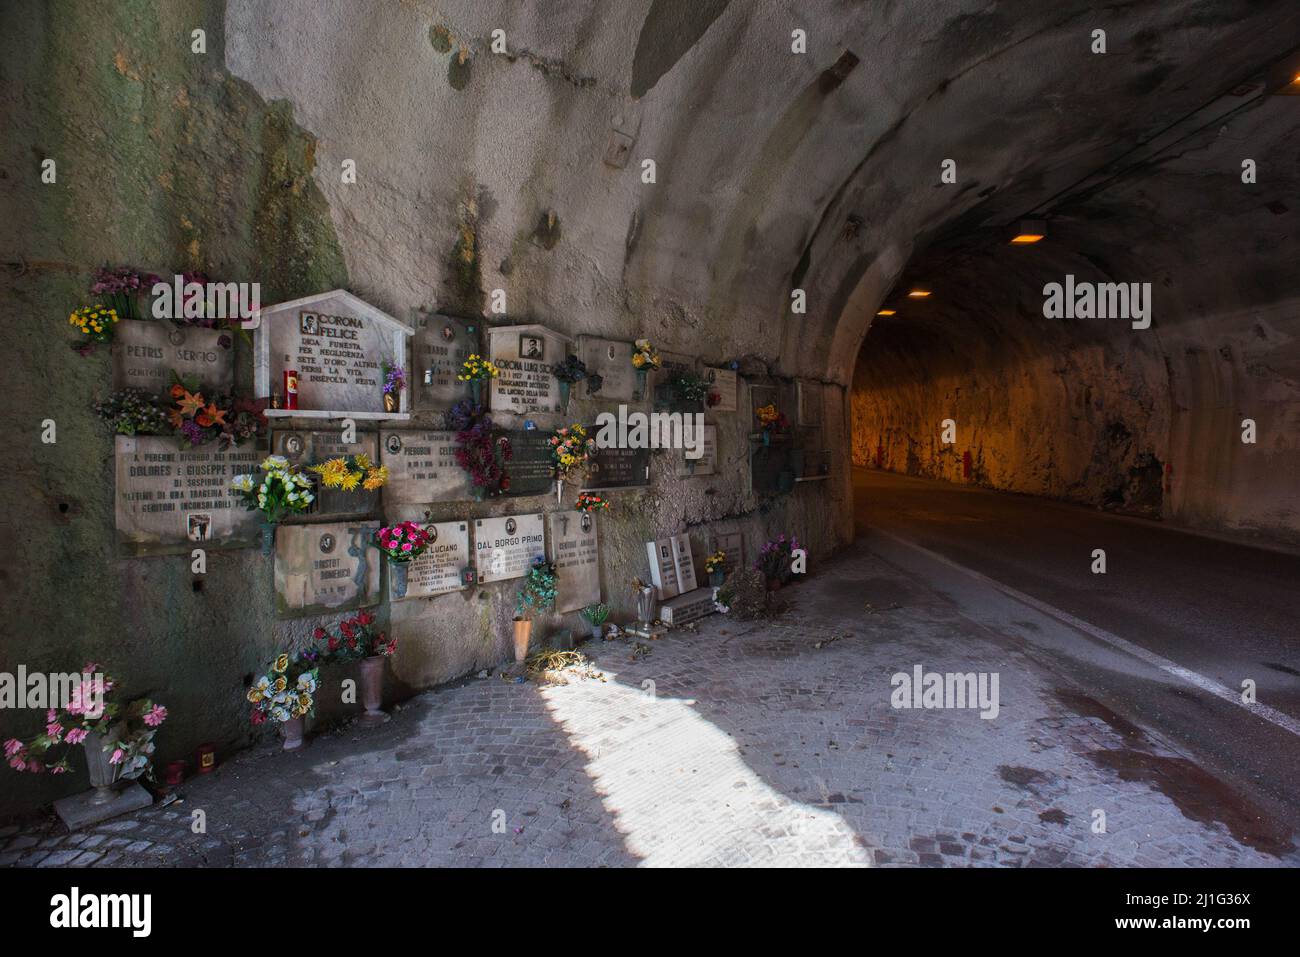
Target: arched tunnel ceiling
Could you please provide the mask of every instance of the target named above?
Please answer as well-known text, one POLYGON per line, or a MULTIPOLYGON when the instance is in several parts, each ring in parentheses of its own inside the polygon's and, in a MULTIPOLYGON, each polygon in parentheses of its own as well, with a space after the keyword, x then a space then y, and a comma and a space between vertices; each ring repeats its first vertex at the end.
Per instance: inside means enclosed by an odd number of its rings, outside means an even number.
MULTIPOLYGON (((226 14, 226 65, 266 97, 290 100, 298 122, 319 138, 317 179, 330 204, 354 286, 391 308, 427 305, 461 225, 475 230, 484 289, 505 288, 514 314, 564 318, 573 332, 658 336, 668 346, 718 358, 752 353, 780 371, 847 382, 870 318, 918 244, 1031 211, 1284 58, 1300 44, 1300 11, 1288 0, 1177 0, 1097 5, 1079 0, 1001 2, 741 3, 444 2, 395 4, 393 16, 371 17, 346 0, 229 1, 226 14), (631 144, 623 169, 602 161, 618 133, 631 144), (808 293, 808 315, 790 316, 789 295, 794 277, 808 293), (534 227, 550 211, 557 218, 560 241, 538 242, 534 227), (348 157, 358 162, 358 185, 341 186, 334 171, 348 157), (958 161, 958 185, 939 184, 940 162, 958 161), (808 30, 808 53, 789 52, 794 28, 808 30), (1096 28, 1107 31, 1107 54, 1089 50, 1096 28), (503 28, 509 53, 491 52, 491 33, 503 28), (645 158, 656 163, 656 183, 640 182, 645 158)), ((1120 269, 1123 255, 1156 245, 1165 231, 1183 235, 1202 205, 1180 206, 1204 174, 1161 158, 1136 196, 1110 195, 1160 210, 1143 235, 1106 216, 1106 201, 1076 214, 1074 225, 1089 237, 1086 254, 1120 269)), ((1286 173, 1295 182, 1295 139, 1283 139, 1286 173)), ((1169 248, 1194 260, 1213 250, 1187 244, 1169 248)))

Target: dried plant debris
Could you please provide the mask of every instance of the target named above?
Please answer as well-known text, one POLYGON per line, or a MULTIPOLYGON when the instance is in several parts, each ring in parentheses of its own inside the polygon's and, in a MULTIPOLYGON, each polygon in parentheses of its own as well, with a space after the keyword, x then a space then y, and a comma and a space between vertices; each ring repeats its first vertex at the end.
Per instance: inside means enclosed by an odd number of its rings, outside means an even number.
POLYGON ((630 660, 634 661, 649 656, 652 652, 651 646, 643 642, 637 641, 633 647, 630 660))
POLYGON ((605 681, 606 675, 597 669, 592 661, 581 652, 569 650, 543 650, 529 656, 525 663, 525 672, 527 677, 544 684, 567 684, 572 679, 587 679, 605 681))

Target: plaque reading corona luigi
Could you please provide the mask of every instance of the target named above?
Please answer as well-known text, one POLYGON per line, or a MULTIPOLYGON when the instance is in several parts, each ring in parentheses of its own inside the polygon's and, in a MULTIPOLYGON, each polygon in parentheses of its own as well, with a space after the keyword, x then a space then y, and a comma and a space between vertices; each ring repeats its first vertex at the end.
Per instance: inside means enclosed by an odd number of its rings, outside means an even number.
POLYGON ((524 577, 533 561, 545 555, 542 514, 538 513, 475 520, 475 565, 479 581, 484 583, 524 577))
POLYGON ((266 415, 325 418, 396 419, 409 418, 409 381, 400 388, 400 412, 384 411, 384 367, 406 367, 406 342, 415 330, 348 292, 338 290, 264 308, 254 337, 256 395, 268 398, 280 390, 285 371, 296 371, 297 408, 267 408, 266 415))
MULTIPOLYGON (((467 522, 445 522, 423 526, 431 541, 427 550, 409 565, 407 590, 402 600, 431 596, 458 590, 464 587, 463 572, 469 565, 469 539, 467 522)), ((398 600, 392 593, 390 576, 390 600, 398 600)))
POLYGON ((489 331, 490 358, 500 371, 498 376, 490 380, 490 403, 494 416, 500 413, 524 415, 539 413, 557 413, 561 411, 559 380, 551 373, 551 367, 564 359, 571 340, 539 325, 495 327, 489 331))
POLYGON ((229 485, 236 475, 255 472, 264 455, 251 445, 221 451, 217 442, 180 450, 173 438, 115 436, 115 514, 119 545, 123 553, 141 555, 188 551, 197 545, 208 548, 245 547, 255 544, 260 536, 257 514, 243 509, 240 497, 229 485))
POLYGON ((548 514, 551 545, 551 558, 556 568, 556 609, 562 613, 600 602, 599 561, 595 513, 573 510, 548 514))
POLYGON ((310 525, 281 525, 276 530, 274 579, 276 592, 277 614, 281 617, 298 617, 354 609, 376 604, 380 601, 380 551, 370 546, 378 523, 330 523, 310 525))

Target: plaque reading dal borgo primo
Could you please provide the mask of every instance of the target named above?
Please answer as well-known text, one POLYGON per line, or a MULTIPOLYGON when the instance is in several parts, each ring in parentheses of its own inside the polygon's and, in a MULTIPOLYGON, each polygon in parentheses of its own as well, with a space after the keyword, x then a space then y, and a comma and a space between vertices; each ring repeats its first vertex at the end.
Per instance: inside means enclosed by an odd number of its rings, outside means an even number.
POLYGON ((386 413, 383 408, 383 365, 406 367, 406 340, 415 330, 344 290, 335 291, 263 308, 255 336, 255 394, 265 397, 282 391, 284 370, 297 371, 298 409, 266 409, 267 416, 374 419, 404 419, 409 417, 410 370, 400 397, 400 413, 386 413))
POLYGON ((233 385, 234 356, 230 334, 216 330, 192 327, 178 327, 167 321, 129 321, 120 322, 114 332, 112 348, 114 389, 139 388, 153 395, 161 395, 171 388, 173 370, 183 379, 193 378, 204 395, 231 392, 233 385), (224 335, 227 345, 220 344, 224 335))
MULTIPOLYGON (((470 565, 468 523, 452 521, 424 526, 432 540, 428 550, 410 564, 408 571, 408 588, 403 600, 431 596, 465 588, 461 573, 470 565)), ((397 600, 391 593, 392 577, 390 573, 389 601, 397 600)))
POLYGON ((600 601, 599 563, 596 519, 594 513, 573 510, 548 513, 551 546, 551 559, 556 566, 557 586, 556 609, 561 612, 573 611, 600 601))
POLYGON ((538 495, 550 492, 554 484, 553 461, 550 442, 551 431, 536 429, 511 431, 508 435, 512 456, 506 467, 509 478, 509 488, 505 494, 512 496, 538 495))
POLYGON ((479 581, 484 583, 524 577, 535 558, 545 558, 543 516, 538 513, 475 520, 475 565, 479 581))
POLYGON ((642 486, 649 485, 650 449, 597 448, 583 482, 583 489, 598 490, 642 486))
POLYGON ((536 413, 557 413, 561 411, 559 382, 551 372, 551 366, 563 360, 567 354, 571 340, 540 325, 500 326, 489 330, 490 359, 500 370, 500 375, 490 381, 490 406, 494 415, 500 413, 524 415, 536 413))
POLYGON ((124 553, 140 555, 188 552, 197 545, 207 548, 248 547, 260 541, 258 516, 242 507, 242 499, 229 485, 235 475, 257 473, 257 465, 265 456, 251 444, 220 452, 217 441, 181 451, 173 437, 115 436, 115 516, 119 546, 124 553))
MULTIPOLYGON (((379 463, 377 433, 357 433, 357 443, 343 443, 339 432, 276 430, 272 436, 272 452, 286 457, 292 463, 304 467, 321 464, 332 458, 361 454, 367 456, 371 462, 379 463)), ((367 515, 377 510, 380 502, 380 491, 367 491, 361 488, 351 491, 321 486, 315 473, 307 473, 317 480, 317 497, 308 513, 298 518, 286 519, 290 522, 319 520, 323 517, 367 515)))
POLYGON ((412 342, 411 368, 408 373, 417 409, 444 411, 468 396, 467 384, 457 379, 463 364, 470 354, 483 354, 479 341, 479 323, 440 315, 421 317, 416 324, 417 330, 412 342))
MULTIPOLYGON (((593 394, 597 398, 625 402, 631 402, 636 386, 636 371, 631 362, 632 342, 583 336, 578 339, 577 354, 587 367, 588 375, 600 375, 602 380, 599 391, 593 394)), ((579 387, 584 398, 590 394, 585 387, 579 387)))
POLYGON ((375 523, 329 523, 309 525, 281 525, 276 530, 274 579, 276 593, 277 615, 281 617, 299 617, 373 605, 379 603, 380 552, 369 544, 379 526, 375 523))
POLYGON ((426 504, 439 501, 471 499, 469 476, 455 461, 455 433, 448 431, 385 430, 380 432, 380 460, 389 470, 389 478, 382 492, 386 504, 426 504))

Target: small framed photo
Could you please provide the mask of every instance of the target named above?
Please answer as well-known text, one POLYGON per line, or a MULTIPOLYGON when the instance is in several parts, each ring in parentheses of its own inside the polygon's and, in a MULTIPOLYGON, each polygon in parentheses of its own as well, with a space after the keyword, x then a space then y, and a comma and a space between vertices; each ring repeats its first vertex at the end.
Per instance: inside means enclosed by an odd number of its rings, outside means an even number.
POLYGON ((541 336, 526 334, 521 334, 519 338, 519 358, 540 361, 544 360, 544 340, 541 336))

